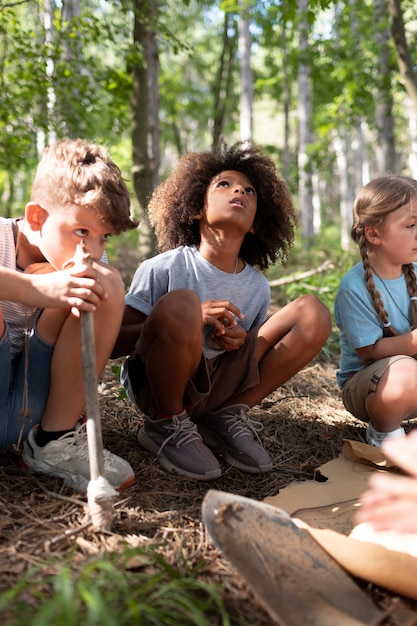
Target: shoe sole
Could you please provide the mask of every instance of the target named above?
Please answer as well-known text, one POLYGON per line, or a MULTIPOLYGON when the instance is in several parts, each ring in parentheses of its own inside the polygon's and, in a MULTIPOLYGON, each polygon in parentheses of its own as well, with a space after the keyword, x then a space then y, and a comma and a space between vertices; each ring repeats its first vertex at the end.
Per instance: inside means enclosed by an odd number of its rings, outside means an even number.
POLYGON ((255 474, 264 473, 272 470, 272 462, 254 467, 241 462, 236 457, 232 455, 230 451, 218 437, 204 427, 199 425, 198 428, 199 432, 202 437, 204 443, 222 457, 226 463, 242 471, 255 474))
POLYGON ((173 464, 164 454, 165 453, 159 451, 160 447, 148 436, 143 427, 141 427, 137 436, 138 443, 148 452, 154 455, 157 459, 162 467, 167 471, 178 475, 197 480, 204 481, 213 480, 220 477, 221 473, 221 468, 210 470, 204 474, 197 474, 184 469, 173 464))
MULTIPOLYGON (((22 454, 19 460, 20 465, 30 474, 38 474, 60 478, 64 481, 65 485, 79 492, 86 492, 90 481, 80 476, 80 480, 75 480, 73 476, 61 470, 57 470, 57 468, 50 468, 44 464, 38 464, 35 460, 31 459, 31 464, 28 464, 24 459, 22 454)), ((135 477, 134 475, 130 477, 120 485, 113 488, 120 492, 130 486, 135 482, 135 477)))

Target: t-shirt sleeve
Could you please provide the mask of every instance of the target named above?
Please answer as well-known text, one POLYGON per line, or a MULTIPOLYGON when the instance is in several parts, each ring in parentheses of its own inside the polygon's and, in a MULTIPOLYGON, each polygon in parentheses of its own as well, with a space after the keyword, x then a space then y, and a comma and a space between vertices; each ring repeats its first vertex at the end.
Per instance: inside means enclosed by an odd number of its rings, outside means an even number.
POLYGON ((156 271, 150 260, 142 262, 140 266, 136 270, 127 294, 125 297, 125 304, 139 311, 148 317, 157 301, 157 300, 168 291, 167 283, 168 281, 168 276, 166 272, 156 271))
POLYGON ((338 291, 335 307, 335 318, 339 327, 343 332, 348 343, 355 350, 369 345, 373 345, 378 339, 382 338, 383 332, 381 323, 369 297, 362 297, 356 290, 350 289, 342 288, 338 291))

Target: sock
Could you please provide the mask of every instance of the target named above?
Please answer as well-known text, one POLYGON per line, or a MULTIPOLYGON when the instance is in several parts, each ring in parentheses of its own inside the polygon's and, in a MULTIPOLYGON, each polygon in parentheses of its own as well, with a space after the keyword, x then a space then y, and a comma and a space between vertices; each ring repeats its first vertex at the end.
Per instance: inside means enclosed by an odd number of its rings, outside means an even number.
POLYGON ((40 425, 36 431, 35 436, 35 440, 36 444, 40 447, 44 447, 46 445, 50 442, 57 439, 66 434, 75 430, 74 428, 72 429, 61 431, 44 431, 40 425))

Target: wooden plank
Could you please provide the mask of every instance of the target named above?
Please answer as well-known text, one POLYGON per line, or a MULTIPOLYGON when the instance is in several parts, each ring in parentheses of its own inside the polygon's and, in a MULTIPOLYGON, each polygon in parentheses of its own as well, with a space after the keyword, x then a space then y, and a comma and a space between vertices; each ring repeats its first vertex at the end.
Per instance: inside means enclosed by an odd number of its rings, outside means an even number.
POLYGON ((375 626, 382 623, 385 616, 359 587, 345 570, 321 548, 309 533, 298 527, 284 511, 261 502, 215 490, 209 490, 203 501, 202 510, 203 521, 214 543, 241 575, 275 623, 284 626, 375 626))

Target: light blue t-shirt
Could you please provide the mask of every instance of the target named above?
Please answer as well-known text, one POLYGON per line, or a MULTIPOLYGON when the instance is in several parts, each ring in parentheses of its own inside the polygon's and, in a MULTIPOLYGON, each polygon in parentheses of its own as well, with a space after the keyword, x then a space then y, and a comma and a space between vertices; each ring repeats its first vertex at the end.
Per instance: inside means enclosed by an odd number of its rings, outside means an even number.
MULTIPOLYGON (((241 272, 233 274, 222 271, 207 261, 194 246, 183 246, 163 253, 142 262, 136 271, 125 299, 126 304, 148 316, 161 296, 178 288, 190 289, 197 294, 202 302, 209 300, 228 300, 238 307, 244 315, 244 319, 236 321, 247 331, 265 321, 270 301, 270 289, 268 280, 262 273, 247 263, 241 272)), ((204 355, 211 358, 221 353, 222 349, 211 346, 209 336, 214 328, 209 325, 205 330, 204 355)))
MULTIPOLYGON (((371 345, 383 337, 383 324, 377 314, 364 278, 364 265, 360 262, 348 271, 342 279, 336 296, 334 309, 335 319, 340 331, 340 344, 341 348, 340 367, 336 375, 337 384, 342 388, 351 374, 367 366, 357 353, 356 349, 371 345)), ((411 305, 404 275, 396 279, 382 281, 374 275, 375 287, 379 292, 391 325, 400 335, 411 331, 411 305)))

